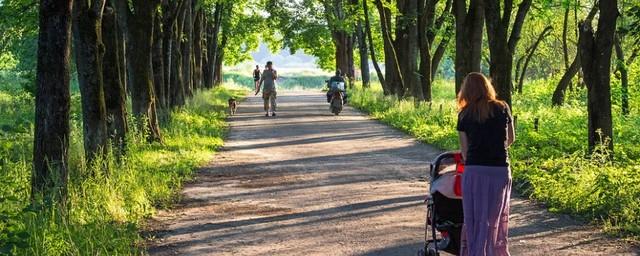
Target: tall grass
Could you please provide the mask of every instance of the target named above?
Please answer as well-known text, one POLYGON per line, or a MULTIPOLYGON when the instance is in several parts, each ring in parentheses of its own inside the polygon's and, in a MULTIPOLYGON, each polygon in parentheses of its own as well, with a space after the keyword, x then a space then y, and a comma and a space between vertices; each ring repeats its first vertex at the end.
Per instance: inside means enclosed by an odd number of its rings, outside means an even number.
MULTIPOLYGON (((157 144, 148 145, 138 131, 131 131, 126 156, 119 161, 112 155, 100 160, 110 168, 106 171, 102 168, 88 167, 84 164, 80 123, 74 118, 70 154, 70 175, 66 204, 50 204, 45 208, 34 208, 30 202, 30 195, 31 151, 32 129, 28 125, 25 132, 13 131, 1 136, 0 185, 0 254, 31 255, 135 255, 144 253, 143 239, 139 233, 145 218, 150 216, 159 208, 165 207, 174 202, 183 182, 191 178, 196 168, 210 159, 212 153, 220 146, 226 129, 224 111, 229 97, 241 97, 244 91, 239 89, 216 88, 210 91, 200 92, 181 109, 174 110, 161 125, 165 141, 163 145, 157 144)), ((16 111, 28 116, 33 108, 25 106, 33 103, 26 101, 24 109, 16 111)), ((19 104, 12 100, 3 102, 0 93, 0 110, 8 104, 19 104)), ((2 112, 4 117, 14 118, 15 113, 2 112)), ((16 123, 7 125, 13 127, 19 127, 16 123)))
MULTIPOLYGON (((615 161, 603 156, 588 156, 587 151, 587 132, 586 93, 584 88, 569 92, 567 104, 560 108, 549 106, 556 79, 530 81, 521 95, 514 95, 513 114, 517 116, 516 142, 510 150, 516 188, 522 193, 546 203, 551 210, 568 213, 598 222, 611 231, 619 231, 627 235, 640 236, 640 167, 637 162, 640 158, 640 117, 636 107, 629 117, 621 117, 618 106, 614 106, 614 123, 615 161), (535 130, 534 123, 535 119, 539 120, 539 129, 535 130)), ((455 128, 457 120, 453 82, 438 80, 433 87, 434 99, 432 103, 415 103, 412 99, 401 100, 383 95, 379 86, 366 90, 358 88, 351 93, 350 104, 369 113, 374 117, 393 126, 403 130, 423 141, 447 150, 458 149, 458 140, 455 128)), ((632 106, 637 106, 640 100, 632 94, 632 106)))

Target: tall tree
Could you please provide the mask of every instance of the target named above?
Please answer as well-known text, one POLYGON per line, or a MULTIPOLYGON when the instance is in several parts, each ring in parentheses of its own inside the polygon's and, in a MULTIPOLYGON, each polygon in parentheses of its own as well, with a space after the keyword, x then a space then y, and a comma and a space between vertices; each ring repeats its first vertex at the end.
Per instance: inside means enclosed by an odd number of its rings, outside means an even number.
POLYGON ((458 93, 464 78, 469 72, 479 72, 481 67, 482 46, 485 12, 485 0, 469 0, 468 6, 466 0, 454 0, 453 5, 453 11, 456 23, 455 28, 456 39, 455 48, 456 52, 455 57, 455 91, 458 93))
POLYGON ((186 96, 191 97, 193 96, 192 64, 193 58, 193 34, 194 28, 193 15, 194 17, 193 4, 194 0, 185 0, 185 4, 184 23, 182 39, 182 62, 183 80, 185 92, 186 96))
POLYGON ((219 35, 222 21, 222 18, 226 4, 218 1, 215 5, 215 10, 213 16, 213 21, 208 23, 207 34, 207 65, 204 66, 205 86, 207 88, 211 88, 214 86, 215 80, 216 57, 218 56, 219 35))
POLYGON ((70 113, 70 67, 69 62, 70 54, 72 12, 72 0, 65 1, 59 0, 41 0, 39 6, 39 29, 36 88, 35 99, 35 125, 33 158, 32 189, 32 197, 60 186, 63 196, 65 196, 65 188, 68 176, 68 155, 70 127, 69 123, 70 113))
POLYGON ((512 13, 513 9, 513 0, 505 0, 502 6, 499 0, 486 0, 485 11, 485 16, 490 54, 490 76, 499 98, 511 105, 512 75, 514 54, 517 46, 526 16, 531 6, 532 0, 522 0, 518 7, 514 22, 511 24, 512 13))
MULTIPOLYGON (((576 55, 574 59, 565 72, 558 83, 552 97, 552 105, 556 106, 560 106, 564 103, 564 99, 565 93, 567 89, 571 83, 571 81, 580 70, 581 66, 580 53, 579 54, 580 48, 578 47, 576 55)), ((584 21, 586 23, 591 23, 598 11, 598 2, 596 2, 587 16, 584 21)))
POLYGON ((156 15, 154 20, 153 33, 152 60, 152 64, 153 80, 155 96, 157 107, 162 108, 168 107, 168 104, 166 102, 165 78, 164 61, 164 45, 163 47, 164 39, 163 41, 164 36, 163 35, 165 31, 163 27, 163 19, 161 15, 156 15))
MULTIPOLYGON (((366 88, 370 87, 370 75, 368 55, 367 40, 366 36, 361 19, 358 19, 356 29, 356 35, 358 47, 358 51, 360 56, 360 70, 362 82, 363 87, 366 88)), ((361 0, 366 1, 368 0, 361 0)))
POLYGON ((126 98, 126 91, 124 83, 124 66, 120 61, 123 53, 119 42, 124 40, 124 36, 120 31, 117 24, 118 20, 114 4, 114 0, 107 0, 102 22, 102 36, 104 45, 103 72, 105 103, 107 119, 107 133, 113 144, 116 148, 118 155, 124 154, 126 134, 128 132, 126 98))
POLYGON ((610 77, 612 49, 614 44, 614 36, 616 29, 616 20, 618 15, 617 0, 601 0, 599 4, 599 16, 598 20, 597 31, 594 31, 591 23, 584 22, 580 23, 579 50, 584 76, 584 80, 588 91, 587 95, 588 121, 588 133, 589 149, 594 150, 597 144, 602 143, 613 153, 613 136, 611 106, 611 92, 610 77))
POLYGON ((420 86, 418 74, 418 42, 417 1, 413 0, 396 0, 397 6, 400 13, 396 18, 396 25, 395 47, 404 84, 404 90, 399 93, 401 97, 408 93, 418 100, 424 100, 422 89, 420 86))
POLYGON ((225 53, 224 49, 226 48, 228 42, 229 36, 228 30, 229 29, 225 28, 222 33, 222 37, 220 43, 218 44, 218 48, 216 51, 216 53, 214 65, 214 87, 220 86, 223 82, 223 74, 222 69, 224 62, 225 53))
POLYGON ((524 63, 521 71, 519 75, 516 68, 516 80, 518 81, 518 85, 516 86, 518 93, 522 93, 525 75, 530 62, 536 51, 539 45, 544 39, 544 38, 550 34, 553 29, 553 26, 547 26, 539 35, 534 43, 525 52, 525 56, 523 57, 524 63))
POLYGON ((629 114, 629 89, 628 91, 629 84, 629 80, 628 69, 625 58, 624 51, 622 46, 622 42, 621 35, 617 33, 614 39, 614 45, 616 57, 616 69, 619 73, 621 85, 621 110, 623 115, 626 116, 629 114))
POLYGON ((355 76, 354 61, 354 52, 353 31, 354 25, 350 20, 354 15, 348 10, 351 6, 351 4, 344 0, 321 0, 324 7, 324 13, 333 41, 335 48, 335 67, 343 72, 349 80, 349 85, 355 76))
POLYGON ((173 72, 175 60, 173 57, 174 53, 173 51, 175 47, 174 45, 178 39, 176 31, 178 26, 178 15, 185 1, 181 0, 162 0, 162 32, 163 30, 162 37, 163 56, 164 84, 165 97, 163 100, 167 106, 171 107, 175 106, 174 93, 175 88, 176 74, 173 72))
POLYGON ((384 95, 389 95, 390 93, 389 89, 384 76, 380 67, 377 60, 374 42, 372 34, 371 25, 369 15, 369 10, 367 4, 368 0, 362 0, 363 4, 365 28, 366 36, 368 40, 369 46, 369 50, 374 68, 376 72, 378 79, 382 86, 384 95))
POLYGON ((570 64, 569 63, 568 42, 567 43, 568 34, 569 14, 571 9, 569 4, 567 2, 563 2, 564 8, 563 26, 562 35, 563 58, 565 66, 565 69, 568 69, 570 64))
POLYGON ((103 62, 104 48, 101 29, 102 25, 102 17, 105 5, 105 0, 98 0, 86 1, 80 0, 74 2, 73 11, 73 28, 74 46, 79 85, 81 96, 83 124, 83 135, 85 154, 87 159, 92 162, 95 157, 104 154, 107 146, 107 130, 106 109, 104 95, 103 68, 103 62))
POLYGON ((186 92, 184 79, 182 49, 183 42, 182 37, 185 25, 185 16, 186 14, 188 1, 183 0, 177 13, 177 21, 175 25, 174 34, 171 39, 172 41, 171 45, 172 61, 170 68, 171 68, 171 84, 169 102, 171 107, 176 107, 183 106, 186 102, 186 92))
MULTIPOLYGON (((452 10, 450 6, 452 1, 448 1, 445 7, 445 11, 440 15, 435 24, 435 28, 440 29, 442 35, 438 44, 432 56, 431 65, 431 79, 434 79, 440 66, 441 61, 444 57, 452 36, 455 25, 454 22, 448 22, 448 16, 452 15, 452 10), (449 9, 449 11, 446 10, 449 9)), ((436 45, 432 40, 432 47, 436 45)))
POLYGON ((193 82, 194 89, 199 89, 203 88, 202 69, 203 60, 204 54, 203 50, 204 46, 204 16, 204 12, 201 7, 196 7, 196 16, 194 24, 194 46, 193 50, 195 61, 193 67, 193 82))
POLYGON ((449 13, 451 8, 452 0, 447 0, 441 15, 436 20, 436 8, 439 0, 419 0, 417 9, 418 15, 418 37, 420 53, 420 60, 419 69, 421 89, 425 100, 431 102, 431 84, 440 61, 444 54, 445 49, 449 39, 448 32, 450 25, 445 29, 442 37, 433 54, 431 53, 437 33, 442 27, 445 22, 446 17, 449 13))
POLYGON ((131 90, 132 111, 138 122, 142 131, 145 131, 149 141, 162 141, 158 120, 157 109, 157 105, 155 97, 153 81, 152 56, 151 52, 153 44, 153 33, 154 21, 158 5, 158 0, 118 0, 118 12, 121 19, 127 26, 127 62, 131 84, 131 90))
POLYGON ((403 76, 400 65, 398 56, 392 35, 392 13, 388 6, 391 3, 386 0, 383 4, 382 0, 375 0, 375 4, 379 14, 381 31, 383 40, 383 45, 385 61, 385 67, 386 83, 388 86, 388 90, 391 94, 395 94, 397 95, 404 91, 405 85, 403 76))

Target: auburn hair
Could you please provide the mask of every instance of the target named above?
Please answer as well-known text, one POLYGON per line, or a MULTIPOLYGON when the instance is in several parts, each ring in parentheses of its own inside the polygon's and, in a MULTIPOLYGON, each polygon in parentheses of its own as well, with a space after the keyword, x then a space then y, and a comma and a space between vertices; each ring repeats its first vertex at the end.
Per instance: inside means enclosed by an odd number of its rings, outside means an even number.
POLYGON ((488 78, 481 73, 477 72, 472 72, 465 77, 460 90, 457 96, 458 109, 464 116, 480 123, 484 123, 488 119, 494 117, 494 107, 497 106, 506 107, 506 102, 497 99, 495 90, 488 78))

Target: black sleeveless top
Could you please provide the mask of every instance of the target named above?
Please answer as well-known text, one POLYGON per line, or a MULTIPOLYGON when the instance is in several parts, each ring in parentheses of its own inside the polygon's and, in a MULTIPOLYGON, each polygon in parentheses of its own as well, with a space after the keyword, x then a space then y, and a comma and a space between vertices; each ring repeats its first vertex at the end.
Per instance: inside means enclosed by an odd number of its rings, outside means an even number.
POLYGON ((504 107, 495 103, 493 107, 493 116, 487 119, 484 123, 480 123, 466 114, 464 109, 458 115, 457 130, 467 133, 468 143, 467 159, 465 159, 466 165, 497 166, 509 166, 508 152, 506 147, 507 133, 507 127, 512 122, 511 118, 511 114, 508 106, 504 107))

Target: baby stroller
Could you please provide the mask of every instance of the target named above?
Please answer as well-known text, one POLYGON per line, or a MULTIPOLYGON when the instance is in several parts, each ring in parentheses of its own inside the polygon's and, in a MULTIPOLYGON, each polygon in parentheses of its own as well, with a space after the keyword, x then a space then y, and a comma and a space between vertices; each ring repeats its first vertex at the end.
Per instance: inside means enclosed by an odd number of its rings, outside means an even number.
POLYGON ((464 167, 461 152, 446 152, 438 156, 430 165, 430 189, 428 197, 425 201, 427 205, 427 212, 425 234, 425 246, 417 255, 436 256, 442 251, 456 255, 458 255, 460 251, 461 234, 463 222, 462 193, 461 187, 462 177, 464 167))

